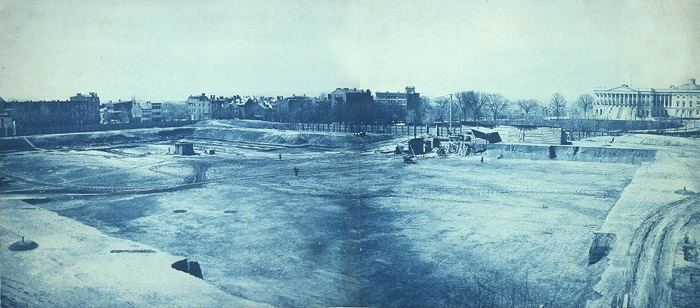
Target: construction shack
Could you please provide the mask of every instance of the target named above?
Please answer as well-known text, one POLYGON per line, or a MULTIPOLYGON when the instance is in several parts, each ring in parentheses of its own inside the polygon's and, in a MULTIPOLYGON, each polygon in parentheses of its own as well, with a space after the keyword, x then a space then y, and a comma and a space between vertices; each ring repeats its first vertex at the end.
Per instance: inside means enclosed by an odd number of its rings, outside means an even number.
POLYGON ((409 140, 408 143, 409 149, 409 153, 413 155, 418 155, 426 153, 424 148, 425 144, 424 138, 420 137, 418 138, 414 138, 409 140))
POLYGON ((474 137, 485 140, 489 143, 497 143, 502 141, 500 136, 498 132, 494 130, 485 128, 472 128, 472 132, 474 136, 474 137))
POLYGON ((437 148, 440 146, 440 142, 438 138, 425 138, 424 141, 424 151, 425 153, 429 153, 433 151, 433 149, 437 148))
POLYGON ((195 153, 193 149, 193 143, 189 142, 177 142, 175 145, 175 154, 180 155, 195 155, 195 153))
POLYGON ((439 138, 435 137, 429 139, 432 148, 439 148, 441 145, 441 140, 439 138))

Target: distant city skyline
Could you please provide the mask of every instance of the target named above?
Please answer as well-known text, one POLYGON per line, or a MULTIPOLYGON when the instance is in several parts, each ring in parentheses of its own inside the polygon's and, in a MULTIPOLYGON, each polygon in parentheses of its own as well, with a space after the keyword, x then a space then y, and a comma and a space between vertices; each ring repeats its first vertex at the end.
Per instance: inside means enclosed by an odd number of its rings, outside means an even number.
POLYGON ((205 4, 175 1, 26 1, 6 0, 0 3, 0 96, 7 100, 18 99, 46 100, 65 99, 78 92, 97 92, 103 101, 124 99, 184 101, 193 94, 289 96, 293 94, 315 96, 345 87, 385 91, 402 91, 406 85, 414 86, 421 95, 434 98, 458 91, 471 90, 500 93, 510 99, 533 98, 546 102, 554 92, 560 92, 572 103, 579 94, 592 93, 595 88, 628 84, 632 87, 659 88, 683 84, 688 78, 700 78, 700 19, 700 4, 695 1, 542 1, 468 1, 209 1, 205 4))

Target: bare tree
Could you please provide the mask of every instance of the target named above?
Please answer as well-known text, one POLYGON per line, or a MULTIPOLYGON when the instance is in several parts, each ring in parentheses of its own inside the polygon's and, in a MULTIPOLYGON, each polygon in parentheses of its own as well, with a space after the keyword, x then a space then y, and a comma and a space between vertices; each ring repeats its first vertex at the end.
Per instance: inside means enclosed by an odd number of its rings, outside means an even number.
POLYGON ((558 92, 557 92, 553 94, 549 104, 551 113, 559 120, 561 116, 565 114, 566 105, 566 101, 564 96, 558 92))
POLYGON ((488 94, 488 99, 486 103, 487 108, 490 110, 494 121, 498 120, 497 119, 499 114, 508 108, 510 103, 505 97, 500 94, 488 94))
POLYGON ((455 98, 459 107, 460 108, 462 117, 460 117, 461 120, 465 120, 467 110, 469 110, 469 101, 472 95, 474 95, 474 91, 464 91, 462 92, 457 92, 454 94, 454 98, 455 98))
POLYGON ((530 112, 534 110, 534 108, 535 108, 540 105, 539 102, 533 99, 522 99, 517 101, 517 103, 521 110, 526 113, 526 118, 527 118, 530 112))
POLYGON ((583 94, 578 97, 576 104, 582 109, 584 113, 584 118, 588 117, 587 116, 587 110, 591 109, 593 105, 594 99, 592 95, 588 94, 583 94))
POLYGON ((445 96, 437 98, 434 102, 435 102, 435 107, 436 119, 440 121, 446 121, 449 116, 449 110, 450 98, 448 97, 443 97, 445 96))
POLYGON ((164 120, 167 121, 186 119, 188 118, 189 112, 187 105, 188 104, 180 103, 165 102, 162 106, 164 120))
POLYGON ((487 93, 477 92, 477 97, 475 104, 474 104, 472 109, 474 121, 476 121, 478 117, 481 112, 481 109, 488 103, 489 99, 489 97, 487 93))
POLYGON ((422 108, 425 109, 421 112, 422 114, 422 123, 428 125, 433 125, 437 120, 438 122, 438 117, 437 113, 436 106, 432 104, 427 104, 422 108))
POLYGON ((474 121, 476 121, 482 108, 485 104, 488 99, 487 95, 483 93, 479 93, 471 90, 470 91, 460 92, 456 92, 455 96, 462 112, 463 118, 466 120, 467 111, 471 111, 474 121))
POLYGON ((417 112, 414 110, 407 110, 406 115, 406 122, 407 124, 416 125, 419 119, 418 118, 417 112))

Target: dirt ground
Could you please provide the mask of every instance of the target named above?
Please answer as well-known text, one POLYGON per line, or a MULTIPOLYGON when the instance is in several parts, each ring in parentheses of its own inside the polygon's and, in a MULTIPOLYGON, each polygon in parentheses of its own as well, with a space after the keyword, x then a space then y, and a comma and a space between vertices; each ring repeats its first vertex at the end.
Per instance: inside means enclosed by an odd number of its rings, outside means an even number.
POLYGON ((163 142, 87 150, 37 151, 6 154, 2 157, 3 171, 16 179, 3 179, 2 192, 36 194, 35 188, 44 185, 41 195, 52 199, 37 205, 94 227, 108 235, 137 242, 201 262, 204 279, 232 295, 277 306, 378 306, 389 307, 464 306, 471 304, 503 306, 510 302, 567 307, 583 307, 586 300, 588 251, 593 235, 637 169, 635 165, 619 164, 484 158, 483 165, 478 157, 425 158, 414 165, 403 164, 400 156, 345 150, 326 151, 304 148, 257 149, 229 146, 224 143, 196 141, 195 151, 214 147, 217 154, 183 157, 166 154, 171 144, 163 142), (182 186, 193 179, 193 170, 205 170, 206 184, 182 186))

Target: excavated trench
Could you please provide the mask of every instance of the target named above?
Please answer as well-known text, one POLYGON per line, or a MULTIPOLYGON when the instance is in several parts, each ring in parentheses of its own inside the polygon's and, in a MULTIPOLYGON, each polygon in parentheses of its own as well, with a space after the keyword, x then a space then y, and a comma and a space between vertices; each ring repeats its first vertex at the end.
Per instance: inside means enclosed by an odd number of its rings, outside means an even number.
MULTIPOLYGON (((434 304, 453 304, 448 301, 436 302, 441 298, 463 288, 458 280, 448 280, 433 271, 434 264, 411 253, 413 243, 395 231, 392 223, 405 214, 386 210, 375 203, 381 196, 365 193, 372 186, 365 183, 358 183, 355 192, 332 200, 329 205, 343 209, 341 215, 313 216, 302 222, 315 226, 314 232, 321 234, 318 238, 337 233, 334 240, 312 240, 308 246, 308 259, 319 267, 334 263, 339 251, 344 258, 338 266, 346 269, 338 271, 347 277, 342 287, 344 299, 332 304, 344 305, 427 306, 434 304), (355 268, 365 269, 358 272, 355 268)), ((359 148, 358 137, 289 132, 279 136, 263 130, 248 132, 242 129, 206 128, 155 129, 141 132, 117 133, 111 136, 86 134, 65 139, 61 136, 39 136, 10 142, 7 148, 3 139, 3 151, 15 151, 69 147, 80 147, 89 144, 111 145, 122 143, 142 143, 183 139, 254 143, 267 147, 272 144, 295 145, 305 144, 346 148, 359 148), (27 146, 30 141, 33 147, 27 146)), ((562 146, 540 146, 491 144, 484 155, 504 158, 637 164, 654 159, 656 151, 606 148, 562 146)), ((147 216, 155 209, 127 206, 128 202, 120 202, 131 214, 118 218, 106 218, 113 210, 103 206, 102 213, 83 221, 92 224, 94 220, 115 221, 114 227, 130 229, 125 222, 147 216)), ((588 264, 595 264, 604 259, 615 242, 615 235, 599 233, 595 235, 589 251, 588 264)), ((204 163, 190 163, 191 174, 185 177, 183 186, 192 185, 196 190, 207 181, 207 171, 212 167, 204 163)), ((236 220, 246 212, 237 208, 232 210, 225 206, 216 212, 236 220)), ((276 298, 275 304, 291 306, 303 306, 303 298, 276 298)), ((177 207, 169 211, 181 217, 196 215, 197 211, 177 207)), ((64 215, 73 216, 83 215, 87 208, 81 207, 61 210, 64 215)), ((369 143, 386 140, 392 136, 372 136, 362 142, 369 143)), ((160 193, 176 193, 179 189, 173 190, 164 188, 144 192, 149 194, 160 193)), ((233 294, 241 292, 237 286, 224 286, 233 294)), ((74 192, 68 187, 58 187, 55 192, 74 192)), ((385 186, 397 181, 393 179, 382 179, 385 186)), ((146 196, 151 202, 156 203, 153 196, 146 196)), ((387 196, 395 193, 390 189, 385 192, 387 196)), ((270 279, 279 273, 270 272, 270 279)), ((337 267, 327 269, 336 272, 337 267)), ((476 290, 460 290, 467 293, 476 290)))

